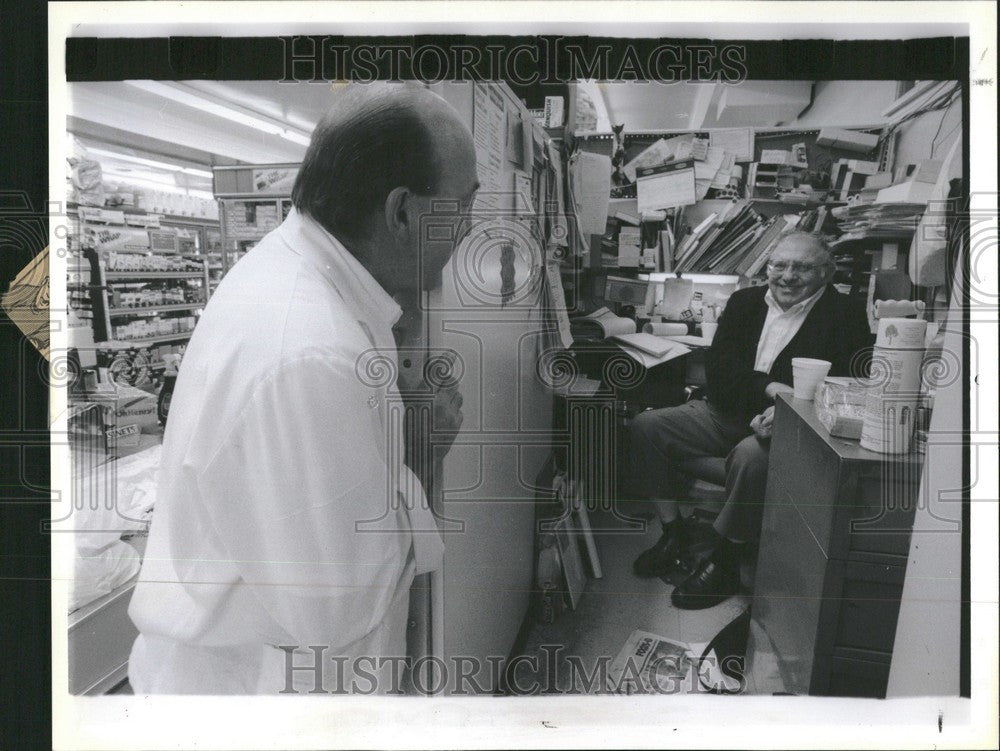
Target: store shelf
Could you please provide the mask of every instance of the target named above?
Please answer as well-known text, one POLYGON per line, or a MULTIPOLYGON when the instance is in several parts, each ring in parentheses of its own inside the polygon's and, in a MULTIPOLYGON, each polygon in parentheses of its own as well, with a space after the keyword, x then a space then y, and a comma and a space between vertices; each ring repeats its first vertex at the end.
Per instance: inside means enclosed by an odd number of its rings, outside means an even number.
POLYGON ((116 280, 161 279, 198 279, 203 278, 203 272, 199 271, 185 272, 156 272, 152 271, 146 272, 141 271, 139 272, 107 272, 105 276, 107 280, 112 281, 116 280))
POLYGON ((113 316, 154 313, 197 309, 205 306, 205 302, 196 302, 198 303, 169 304, 141 307, 124 307, 110 308, 108 312, 113 316))
POLYGON ((117 344, 126 345, 129 347, 138 347, 161 342, 190 338, 194 331, 188 331, 137 339, 123 339, 113 340, 117 344))
MULTIPOLYGON (((132 207, 86 207, 90 208, 102 208, 108 211, 120 211, 126 216, 141 216, 158 217, 161 222, 169 222, 175 224, 187 224, 199 226, 209 226, 213 228, 220 226, 220 220, 216 218, 175 215, 149 211, 132 207)), ((68 215, 78 215, 79 204, 72 202, 67 202, 66 211, 68 215)))

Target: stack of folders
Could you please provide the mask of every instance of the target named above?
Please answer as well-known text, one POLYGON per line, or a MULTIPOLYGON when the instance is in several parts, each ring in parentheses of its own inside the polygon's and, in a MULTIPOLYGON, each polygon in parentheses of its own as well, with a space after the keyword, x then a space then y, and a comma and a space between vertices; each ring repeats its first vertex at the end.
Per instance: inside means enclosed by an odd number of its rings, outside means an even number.
POLYGON ((907 234, 914 232, 927 206, 921 203, 888 203, 884 203, 838 207, 831 212, 837 220, 839 229, 846 235, 840 239, 853 239, 861 236, 876 237, 881 236, 888 237, 907 234))
POLYGON ((734 273, 744 258, 763 236, 769 224, 754 210, 749 201, 735 200, 720 211, 709 215, 683 242, 676 250, 674 270, 685 272, 734 273))

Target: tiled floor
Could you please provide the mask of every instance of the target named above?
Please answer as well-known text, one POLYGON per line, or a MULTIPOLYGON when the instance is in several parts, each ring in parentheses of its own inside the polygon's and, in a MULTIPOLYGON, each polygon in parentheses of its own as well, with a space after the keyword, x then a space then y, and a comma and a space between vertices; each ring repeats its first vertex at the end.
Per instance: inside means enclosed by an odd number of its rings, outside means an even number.
MULTIPOLYGON (((700 656, 707 642, 749 606, 747 595, 740 595, 709 609, 690 612, 674 608, 669 599, 673 586, 660 579, 642 579, 632 574, 632 563, 636 556, 655 542, 660 536, 659 524, 653 522, 645 532, 625 529, 611 532, 598 532, 595 536, 603 577, 599 579, 588 578, 585 590, 575 611, 566 608, 552 624, 535 623, 529 633, 523 654, 537 657, 538 671, 529 663, 522 663, 514 676, 519 688, 523 691, 534 683, 547 693, 553 687, 564 693, 607 690, 601 685, 586 689, 579 671, 570 670, 566 657, 577 656, 586 673, 591 674, 599 659, 613 660, 633 630, 641 630, 689 644, 696 655, 700 656), (547 654, 557 653, 555 679, 551 678, 547 654)), ((607 517, 593 516, 594 527, 622 525, 607 517)), ((110 693, 131 693, 131 688, 126 681, 110 693)))
POLYGON ((613 660, 633 630, 642 630, 674 640, 689 643, 696 655, 700 656, 705 645, 748 606, 748 596, 740 595, 711 608, 695 611, 680 610, 672 606, 669 595, 674 587, 660 579, 642 579, 632 574, 632 562, 639 553, 654 543, 660 536, 659 523, 652 523, 644 533, 628 530, 602 533, 595 536, 603 577, 599 579, 588 579, 585 591, 575 611, 567 609, 551 624, 535 623, 531 628, 525 649, 525 655, 538 655, 539 672, 533 673, 531 661, 524 663, 526 670, 519 669, 516 676, 517 684, 523 688, 533 677, 543 686, 556 685, 562 692, 573 693, 584 691, 579 681, 571 688, 571 674, 565 657, 576 655, 589 672, 601 657, 613 660), (555 651, 553 644, 562 647, 556 664, 557 678, 551 683, 544 656, 555 651), (550 645, 544 652, 543 645, 550 645))

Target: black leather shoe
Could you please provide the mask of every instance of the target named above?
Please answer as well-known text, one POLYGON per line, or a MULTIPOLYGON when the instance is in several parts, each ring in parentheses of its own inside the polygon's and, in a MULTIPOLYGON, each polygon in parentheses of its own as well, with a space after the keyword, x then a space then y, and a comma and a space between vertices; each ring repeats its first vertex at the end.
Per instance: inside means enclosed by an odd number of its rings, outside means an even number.
POLYGON ((667 575, 675 568, 684 549, 684 535, 680 522, 669 525, 669 529, 664 531, 660 539, 650 548, 639 555, 633 564, 633 570, 636 576, 647 578, 659 577, 667 575))
POLYGON ((700 564, 690 576, 672 592, 671 601, 675 607, 687 610, 699 610, 715 606, 738 593, 739 587, 739 566, 737 561, 725 562, 718 562, 713 555, 700 564))

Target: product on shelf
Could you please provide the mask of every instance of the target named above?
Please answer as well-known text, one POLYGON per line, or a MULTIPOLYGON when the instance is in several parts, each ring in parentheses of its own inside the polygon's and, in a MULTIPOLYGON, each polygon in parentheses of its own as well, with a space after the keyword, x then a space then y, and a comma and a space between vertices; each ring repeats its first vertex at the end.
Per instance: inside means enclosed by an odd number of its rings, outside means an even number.
POLYGON ((122 253, 108 252, 103 255, 106 270, 114 272, 197 272, 202 270, 203 266, 201 261, 184 258, 150 254, 122 253))

